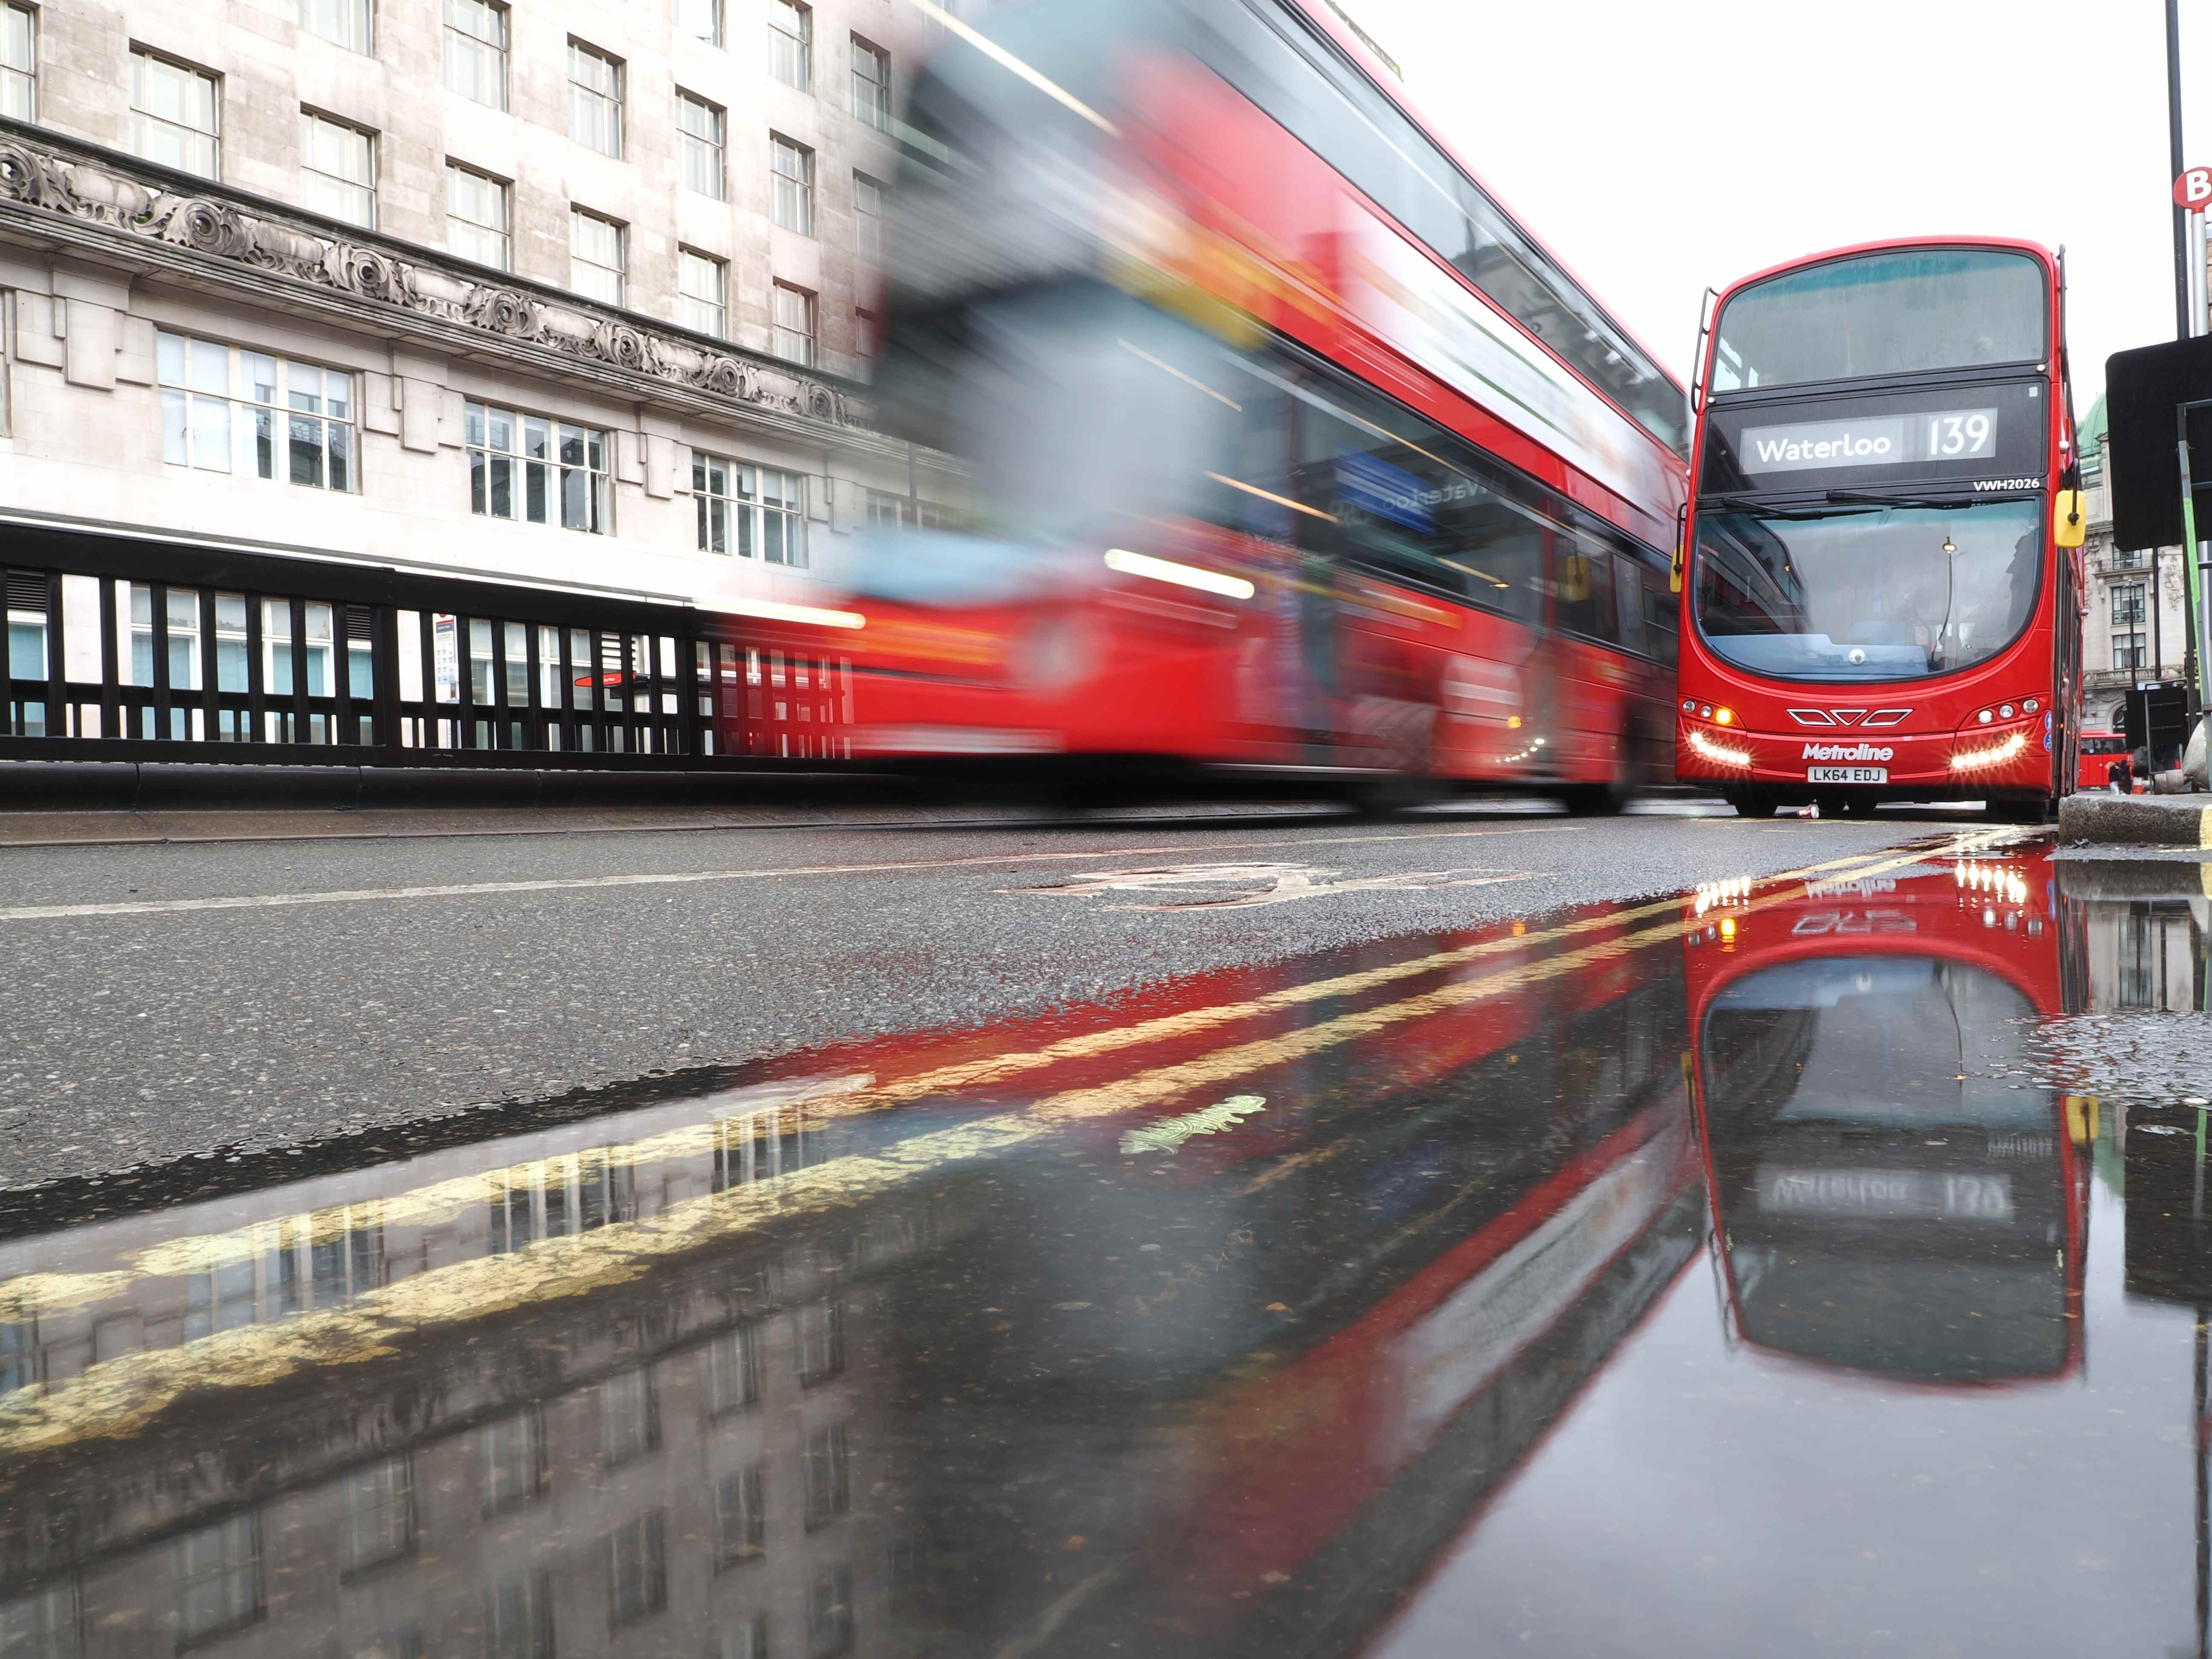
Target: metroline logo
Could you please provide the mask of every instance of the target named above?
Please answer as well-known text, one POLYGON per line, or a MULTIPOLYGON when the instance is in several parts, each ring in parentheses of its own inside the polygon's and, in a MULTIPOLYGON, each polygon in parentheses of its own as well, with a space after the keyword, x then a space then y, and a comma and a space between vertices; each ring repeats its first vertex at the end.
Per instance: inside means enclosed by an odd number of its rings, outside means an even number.
POLYGON ((1888 761, 1894 757, 1893 748, 1862 743, 1856 744, 1842 744, 1808 743, 1804 747, 1802 759, 1808 761, 1888 761))

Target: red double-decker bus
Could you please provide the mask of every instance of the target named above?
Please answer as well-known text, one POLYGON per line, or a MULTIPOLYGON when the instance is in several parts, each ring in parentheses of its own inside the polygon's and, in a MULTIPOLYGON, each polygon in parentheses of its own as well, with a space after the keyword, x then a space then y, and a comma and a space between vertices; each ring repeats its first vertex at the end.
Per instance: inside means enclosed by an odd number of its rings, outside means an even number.
POLYGON ((1042 0, 993 12, 983 33, 959 22, 913 94, 892 219, 878 398, 887 427, 972 465, 975 501, 933 526, 862 527, 838 548, 850 615, 853 757, 1000 756, 1079 774, 1230 768, 1396 799, 1462 784, 1527 787, 1603 811, 1670 769, 1674 622, 1664 549, 1685 489, 1688 413, 1684 392, 1416 117, 1327 8, 1299 0, 1042 0))
POLYGON ((1698 430, 1685 537, 1676 765, 1681 778, 1711 783, 1749 817, 1808 800, 1863 813, 1885 800, 1981 799, 2005 816, 2040 822, 2075 784, 2074 704, 2079 679, 2081 510, 2066 379, 2062 265, 2043 248, 2022 241, 1957 239, 1876 244, 1794 262, 1748 277, 1723 293, 1700 347, 1698 430))

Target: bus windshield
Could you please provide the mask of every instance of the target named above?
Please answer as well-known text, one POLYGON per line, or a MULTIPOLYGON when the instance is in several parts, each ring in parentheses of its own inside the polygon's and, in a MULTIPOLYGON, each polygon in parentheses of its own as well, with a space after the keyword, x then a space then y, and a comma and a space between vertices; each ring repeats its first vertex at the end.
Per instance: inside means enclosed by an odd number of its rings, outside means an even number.
POLYGON ((1890 680, 1957 671, 1992 657, 2020 636, 2033 611, 2041 578, 2042 506, 2038 501, 2012 499, 1953 508, 1890 507, 1838 509, 1832 512, 1726 511, 1699 515, 1696 620, 1702 636, 1723 661, 1762 676, 1824 681, 1890 680))
POLYGON ((2048 351, 2044 270, 2038 261, 2023 253, 1992 250, 1922 249, 1833 260, 1772 278, 1741 290, 1729 300, 1717 324, 1712 385, 1714 392, 2043 362, 2048 351))

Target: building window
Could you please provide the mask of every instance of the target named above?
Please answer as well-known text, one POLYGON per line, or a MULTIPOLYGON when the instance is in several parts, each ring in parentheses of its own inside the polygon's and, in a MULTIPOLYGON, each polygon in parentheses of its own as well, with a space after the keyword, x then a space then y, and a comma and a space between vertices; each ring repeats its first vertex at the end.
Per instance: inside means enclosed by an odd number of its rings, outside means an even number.
POLYGON ((677 18, 679 32, 716 47, 722 44, 722 0, 677 0, 677 18))
POLYGON ((564 527, 598 534, 608 532, 607 434, 600 430, 471 402, 465 404, 466 447, 471 468, 471 511, 475 514, 538 524, 558 523, 564 527))
POLYGON ((618 1627, 657 1613, 665 1606, 665 1521, 661 1510, 655 1509, 615 1529, 606 1538, 609 1569, 610 1625, 618 1627))
POLYGON ((699 551, 752 558, 794 568, 806 568, 802 478, 799 475, 743 465, 727 459, 694 452, 693 481, 699 551))
POLYGON ((344 492, 356 489, 355 411, 350 374, 161 331, 157 332, 157 376, 161 385, 165 461, 200 470, 238 473, 344 492))
POLYGON ((798 1341, 798 1377, 803 1386, 813 1386, 842 1373, 845 1363, 842 1334, 842 1304, 832 1300, 806 1304, 797 1310, 798 1341))
POLYGON ((10 1659, 77 1659, 81 1653, 77 1583, 73 1577, 38 1591, 0 1603, 0 1655, 10 1659))
POLYGON ((805 1486, 805 1526, 813 1532, 850 1510, 849 1462, 847 1430, 842 1424, 814 1432, 805 1442, 803 1455, 805 1486))
POLYGON ((657 1392, 650 1369, 640 1368, 607 1378, 598 1389, 605 1459, 610 1465, 632 1461, 659 1449, 661 1430, 657 1392))
POLYGON ((811 237, 813 234, 813 151, 780 136, 772 136, 772 215, 775 224, 811 237))
POLYGON ((482 1512, 489 1516, 533 1500, 543 1492, 546 1482, 547 1462, 543 1417, 538 1407, 530 1407, 483 1425, 478 1432, 482 1512))
POLYGON ((723 260, 688 249, 678 249, 679 281, 678 319, 682 325, 718 338, 727 337, 726 264, 723 260))
POLYGON ((724 170, 725 113, 720 108, 681 90, 677 94, 680 136, 682 182, 686 188, 718 200, 725 196, 724 170))
POLYGON ((935 502, 925 501, 870 488, 865 492, 865 517, 871 528, 899 532, 918 528, 935 530, 954 526, 960 522, 957 511, 935 502))
POLYGON ((507 66, 508 43, 508 16, 506 6, 486 0, 444 0, 444 82, 448 90, 496 110, 507 108, 507 66))
POLYGON ((555 1650, 549 1574, 542 1569, 516 1574, 494 1584, 488 1592, 486 1607, 487 1659, 554 1659, 555 1650))
MULTIPOLYGON (((720 1417, 751 1407, 758 1399, 760 1378, 758 1334, 752 1326, 741 1326, 716 1338, 707 1349, 708 1400, 710 1417, 720 1417)), ((726 477, 731 463, 708 459, 723 471, 725 500, 727 496, 726 477)), ((708 549, 702 515, 702 550, 728 551, 726 544, 708 549)), ((702 476, 695 457, 695 486, 702 476)))
POLYGON ((300 0, 300 25, 301 29, 340 46, 364 55, 372 52, 372 0, 300 0))
POLYGON ((855 222, 854 246, 856 257, 869 266, 879 267, 882 263, 882 240, 883 185, 868 175, 856 172, 853 176, 855 222))
POLYGON ((717 1659, 769 1659, 769 1650, 767 1615, 755 1613, 726 1623, 721 1629, 717 1659))
POLYGON ((585 210, 571 208, 572 253, 570 288, 577 293, 616 307, 623 304, 624 290, 623 227, 585 210))
POLYGON ((758 1558, 764 1551, 763 1467, 757 1463, 748 1468, 726 1475, 717 1483, 715 1564, 718 1569, 758 1558))
POLYGON ((302 207, 368 229, 374 228, 376 210, 374 143, 372 134, 303 109, 301 115, 302 207))
POLYGON ((219 93, 216 78, 137 48, 132 52, 131 143, 135 153, 147 160, 212 179, 220 178, 219 93))
POLYGON ((807 1653, 810 1659, 831 1659, 851 1650, 854 1632, 850 1568, 841 1565, 815 1578, 807 1595, 807 1653))
POLYGON ((865 309, 856 309, 854 314, 853 348, 854 354, 862 357, 872 359, 881 356, 881 320, 875 313, 865 309))
POLYGON ((622 155, 622 66, 617 60, 573 40, 568 46, 568 87, 569 135, 572 139, 611 157, 622 155))
POLYGON ((0 115, 30 123, 36 119, 35 30, 33 15, 28 6, 9 3, 0 6, 0 115))
POLYGON ((792 0, 769 0, 770 70, 775 78, 804 92, 811 89, 811 9, 792 0))
POLYGON ((509 185, 455 162, 448 161, 446 171, 448 249, 455 255, 502 271, 510 269, 511 255, 509 185))
POLYGON ((778 283, 773 289, 773 349, 776 355, 795 362, 811 366, 816 362, 816 298, 811 293, 778 283))
POLYGON ((2142 671, 2144 664, 2144 638, 2142 631, 2145 618, 2146 586, 2142 583, 2115 584, 2110 590, 2114 672, 2133 673, 2142 671))
POLYGON ((259 1617, 263 1607, 258 1514, 248 1513, 188 1533, 175 1544, 179 1646, 251 1622, 259 1617))
POLYGON ((855 34, 851 39, 852 63, 852 112, 858 120, 878 130, 888 131, 890 125, 891 97, 889 54, 855 34))
POLYGON ((340 1536, 340 1564, 343 1573, 356 1573, 411 1553, 416 1539, 411 1468, 406 1457, 386 1459, 347 1473, 342 1477, 343 1508, 340 1536))

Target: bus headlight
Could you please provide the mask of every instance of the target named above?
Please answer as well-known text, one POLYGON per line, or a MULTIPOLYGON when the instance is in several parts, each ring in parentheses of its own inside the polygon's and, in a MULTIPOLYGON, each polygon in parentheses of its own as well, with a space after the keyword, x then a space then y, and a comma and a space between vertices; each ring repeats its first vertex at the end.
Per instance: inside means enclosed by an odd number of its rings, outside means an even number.
POLYGON ((2001 765, 2018 757, 2027 747, 2027 735, 2025 732, 2016 731, 2000 741, 1983 747, 1954 751, 1950 760, 1950 769, 1954 772, 1972 771, 2001 765))
POLYGON ((1747 751, 1733 748, 1714 741, 1700 731, 1692 730, 1687 734, 1691 749, 1702 757, 1719 764, 1747 769, 1752 766, 1752 756, 1747 751))

